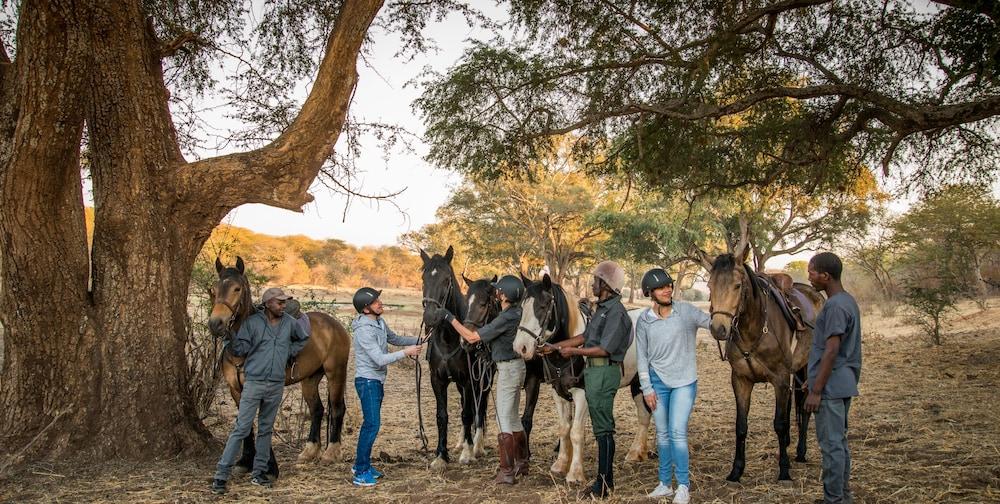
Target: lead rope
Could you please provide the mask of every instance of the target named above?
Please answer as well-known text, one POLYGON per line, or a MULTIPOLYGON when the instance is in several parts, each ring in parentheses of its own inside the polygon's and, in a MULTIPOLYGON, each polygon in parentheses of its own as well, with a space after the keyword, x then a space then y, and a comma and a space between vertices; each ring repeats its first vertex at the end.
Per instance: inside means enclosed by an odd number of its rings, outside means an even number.
MULTIPOLYGON (((418 427, 419 425, 418 435, 422 445, 422 451, 426 453, 428 450, 428 439, 426 435, 425 430, 422 412, 421 388, 422 366, 418 356, 407 357, 414 361, 415 367, 415 378, 418 416, 418 427)), ((420 328, 420 332, 424 333, 424 336, 418 339, 419 344, 424 344, 430 339, 429 336, 430 331, 424 325, 423 321, 421 321, 420 328)), ((430 345, 426 351, 430 351, 430 345)))

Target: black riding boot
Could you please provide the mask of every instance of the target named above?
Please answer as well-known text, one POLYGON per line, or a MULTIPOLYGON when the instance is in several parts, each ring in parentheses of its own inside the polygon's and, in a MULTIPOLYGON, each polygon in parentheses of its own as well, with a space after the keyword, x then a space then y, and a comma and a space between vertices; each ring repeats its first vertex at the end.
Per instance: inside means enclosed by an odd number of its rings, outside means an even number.
POLYGON ((588 489, 587 496, 597 498, 606 498, 614 488, 613 466, 615 451, 615 443, 613 434, 606 434, 597 437, 598 453, 598 473, 592 486, 588 489))

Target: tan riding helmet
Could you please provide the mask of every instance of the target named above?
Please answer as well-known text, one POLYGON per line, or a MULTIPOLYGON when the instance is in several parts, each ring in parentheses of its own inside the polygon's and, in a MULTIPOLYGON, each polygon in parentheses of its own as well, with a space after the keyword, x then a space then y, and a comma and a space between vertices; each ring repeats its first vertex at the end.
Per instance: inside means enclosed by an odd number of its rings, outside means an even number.
POLYGON ((607 260, 598 264, 593 271, 594 276, 603 280, 615 292, 620 293, 625 283, 625 273, 622 267, 613 261, 607 260))

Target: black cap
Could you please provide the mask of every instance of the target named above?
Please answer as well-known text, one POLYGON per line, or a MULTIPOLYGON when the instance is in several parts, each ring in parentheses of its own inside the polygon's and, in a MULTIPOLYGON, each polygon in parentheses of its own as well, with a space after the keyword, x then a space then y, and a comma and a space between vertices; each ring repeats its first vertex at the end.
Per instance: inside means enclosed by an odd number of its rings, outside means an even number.
POLYGON ((380 297, 381 291, 368 287, 364 287, 355 292, 353 299, 353 305, 358 313, 363 313, 364 309, 380 297))
POLYGON ((510 302, 519 302, 524 293, 525 289, 523 282, 519 278, 512 275, 505 275, 496 282, 492 283, 492 285, 502 292, 510 302))
POLYGON ((641 281, 641 287, 644 296, 649 297, 651 292, 654 290, 674 283, 672 278, 663 268, 653 268, 645 273, 641 281))

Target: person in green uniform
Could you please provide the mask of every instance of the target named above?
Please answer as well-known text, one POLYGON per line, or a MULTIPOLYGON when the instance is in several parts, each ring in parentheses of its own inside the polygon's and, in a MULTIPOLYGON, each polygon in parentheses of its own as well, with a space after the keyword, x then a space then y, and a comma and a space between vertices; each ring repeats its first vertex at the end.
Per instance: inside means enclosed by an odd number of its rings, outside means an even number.
POLYGON ((615 452, 613 402, 622 378, 622 363, 631 341, 632 323, 619 295, 625 280, 624 270, 614 261, 604 261, 597 265, 593 273, 592 293, 598 298, 598 306, 584 333, 553 345, 564 357, 579 355, 587 357, 587 364, 584 374, 585 393, 594 433, 598 446, 598 461, 597 476, 593 484, 584 491, 584 497, 606 498, 614 487, 613 466, 615 452))
POLYGON ((471 330, 463 325, 445 308, 439 308, 438 316, 449 322, 456 331, 470 344, 481 341, 489 345, 492 360, 497 364, 497 392, 495 400, 497 420, 499 424, 498 449, 500 464, 495 480, 495 484, 514 484, 516 476, 525 476, 528 470, 527 451, 527 440, 518 410, 526 372, 526 363, 513 351, 513 343, 521 318, 522 309, 519 303, 525 291, 524 283, 516 276, 506 275, 493 285, 501 304, 502 312, 493 320, 478 330, 471 330))

